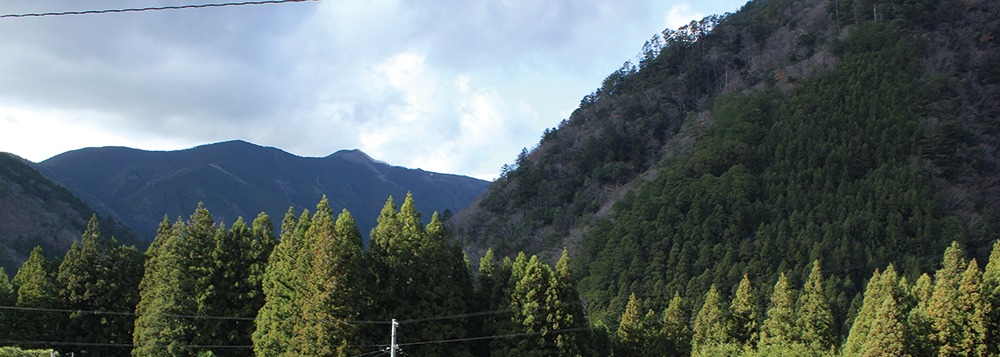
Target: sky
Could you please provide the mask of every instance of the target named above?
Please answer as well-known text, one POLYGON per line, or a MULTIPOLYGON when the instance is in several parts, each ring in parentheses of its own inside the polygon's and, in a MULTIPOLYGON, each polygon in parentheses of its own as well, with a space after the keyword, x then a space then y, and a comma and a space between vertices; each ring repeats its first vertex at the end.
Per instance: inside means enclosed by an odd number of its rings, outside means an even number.
MULTIPOLYGON (((492 180, 523 149, 536 145, 545 129, 554 127, 578 107, 581 98, 598 88, 605 77, 639 54, 644 42, 655 34, 705 16, 737 11, 746 0, 475 0, 394 1, 390 0, 326 0, 311 2, 126 13, 0 19, 0 150, 37 162, 66 151, 88 147, 123 146, 148 150, 178 150, 214 142, 240 139, 303 156, 322 157, 343 149, 360 149, 373 158, 395 165, 492 180)), ((216 3, 228 1, 182 0, 3 1, 0 15, 216 3)))

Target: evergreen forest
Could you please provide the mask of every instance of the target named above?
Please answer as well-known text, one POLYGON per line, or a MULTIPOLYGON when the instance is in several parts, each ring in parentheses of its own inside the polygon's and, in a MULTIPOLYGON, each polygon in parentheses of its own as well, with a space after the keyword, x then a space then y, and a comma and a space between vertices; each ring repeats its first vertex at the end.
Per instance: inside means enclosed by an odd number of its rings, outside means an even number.
POLYGON ((489 250, 474 268, 458 246, 446 240, 445 226, 436 213, 425 226, 410 194, 398 208, 390 196, 378 218, 371 245, 365 249, 354 218, 345 210, 334 216, 325 197, 312 212, 288 212, 281 222, 280 237, 274 237, 271 219, 263 213, 248 224, 240 218, 228 228, 214 221, 209 211, 200 205, 188 219, 164 220, 145 255, 102 234, 96 216, 62 260, 48 261, 38 247, 12 278, 0 273, 0 340, 12 356, 38 347, 81 355, 186 356, 368 356, 389 353, 391 325, 397 324, 397 349, 411 355, 488 356, 638 356, 642 355, 753 356, 791 355, 802 356, 983 356, 1000 354, 1000 243, 995 244, 985 266, 967 256, 959 242, 952 242, 938 259, 938 269, 911 279, 892 264, 875 270, 845 316, 836 306, 846 292, 816 259, 801 283, 782 271, 773 286, 755 285, 745 273, 735 286, 711 286, 703 296, 683 296, 678 292, 662 303, 631 293, 619 320, 612 327, 588 316, 588 304, 581 300, 569 255, 565 249, 554 266, 525 253, 499 259, 489 250))
POLYGON ((410 193, 399 205, 389 196, 366 237, 349 211, 334 212, 326 196, 311 210, 289 209, 279 222, 266 215, 222 223, 201 204, 186 218, 164 218, 145 253, 102 232, 101 221, 94 218, 62 259, 53 259, 38 247, 18 270, 0 275, 0 355, 43 351, 106 356, 377 356, 391 354, 392 333, 403 356, 1000 356, 1000 125, 1000 1, 981 0, 753 0, 734 14, 715 15, 651 37, 637 58, 613 73, 560 125, 544 132, 538 146, 524 150, 472 207, 452 215, 421 216, 410 193))

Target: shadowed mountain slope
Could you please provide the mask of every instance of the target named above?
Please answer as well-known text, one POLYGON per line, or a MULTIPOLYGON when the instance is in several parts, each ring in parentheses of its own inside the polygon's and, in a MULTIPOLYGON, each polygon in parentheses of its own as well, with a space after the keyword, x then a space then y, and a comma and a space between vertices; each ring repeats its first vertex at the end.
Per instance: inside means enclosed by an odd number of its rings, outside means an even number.
POLYGON ((457 211, 467 206, 489 184, 484 181, 462 176, 436 173, 394 166, 374 160, 359 150, 341 151, 322 158, 300 157, 272 147, 263 147, 242 141, 230 141, 201 146, 185 150, 156 152, 119 147, 88 148, 64 153, 37 164, 41 171, 73 192, 100 211, 111 215, 131 227, 146 240, 151 240, 165 213, 171 220, 192 210, 200 200, 219 221, 232 223, 239 215, 250 221, 261 211, 268 213, 278 223, 290 206, 299 211, 305 207, 310 207, 325 194, 335 210, 346 208, 356 217, 363 232, 373 227, 379 211, 388 196, 401 200, 408 191, 421 200, 427 218, 434 211, 457 211))

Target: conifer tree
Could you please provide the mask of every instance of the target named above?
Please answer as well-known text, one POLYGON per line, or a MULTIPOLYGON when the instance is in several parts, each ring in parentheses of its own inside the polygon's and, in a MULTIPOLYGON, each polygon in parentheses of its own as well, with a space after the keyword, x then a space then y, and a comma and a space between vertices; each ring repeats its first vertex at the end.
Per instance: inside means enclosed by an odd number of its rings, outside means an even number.
POLYGON ((816 351, 824 351, 829 350, 833 347, 835 335, 835 328, 832 314, 828 303, 824 294, 823 279, 819 261, 815 260, 798 302, 799 309, 797 313, 796 328, 799 334, 800 341, 816 351))
POLYGON ((263 283, 265 273, 269 258, 278 242, 274 234, 274 229, 273 224, 269 216, 262 211, 252 223, 252 231, 253 239, 251 243, 250 256, 250 271, 246 282, 253 287, 253 295, 249 298, 253 305, 248 308, 253 308, 254 310, 251 316, 255 315, 264 302, 263 283))
MULTIPOLYGON (((395 318, 406 320, 458 314, 466 312, 472 285, 464 255, 459 248, 444 241, 444 227, 439 215, 435 214, 428 225, 424 228, 412 194, 408 195, 397 213, 391 196, 387 201, 378 219, 378 224, 372 231, 369 259, 372 277, 378 293, 375 300, 376 310, 373 318, 383 320, 395 318)), ((423 323, 419 329, 409 328, 400 333, 401 340, 413 342, 462 338, 466 336, 467 329, 463 321, 446 321, 436 320, 423 323)), ((459 344, 448 346, 433 344, 424 344, 411 347, 408 352, 418 355, 435 355, 445 353, 455 355, 466 354, 467 345, 459 344)))
POLYGON ((520 351, 548 354, 554 353, 554 347, 546 338, 551 328, 548 324, 547 318, 552 309, 546 302, 546 293, 552 280, 552 269, 533 254, 524 267, 520 278, 515 285, 511 297, 515 319, 520 325, 521 330, 525 332, 541 332, 542 336, 531 336, 522 338, 518 346, 520 351))
POLYGON ((214 219, 206 208, 200 203, 186 223, 178 219, 171 229, 163 229, 163 224, 151 248, 140 287, 140 299, 136 309, 137 316, 133 336, 133 356, 181 355, 186 356, 196 355, 199 351, 189 346, 196 345, 205 341, 205 321, 180 317, 205 315, 210 306, 203 303, 211 281, 213 261, 211 256, 216 232, 214 219))
POLYGON ((866 340, 871 332, 871 327, 879 309, 886 298, 891 296, 898 301, 901 294, 899 286, 898 275, 894 266, 890 264, 883 273, 876 269, 865 290, 861 308, 854 320, 845 343, 843 352, 845 356, 855 356, 862 353, 866 340))
POLYGON ((794 308, 794 297, 792 292, 789 287, 787 278, 785 274, 781 273, 772 293, 769 307, 766 313, 767 316, 761 328, 760 344, 765 345, 788 345, 797 340, 796 334, 794 328, 795 323, 794 308))
POLYGON ((547 294, 546 303, 554 309, 547 318, 548 325, 554 330, 570 330, 555 335, 555 349, 560 356, 584 356, 597 354, 587 342, 592 341, 582 303, 579 298, 574 278, 572 273, 568 251, 564 248, 561 257, 557 262, 547 294))
POLYGON ((372 318, 382 320, 397 318, 402 318, 395 309, 399 307, 402 301, 413 300, 403 296, 403 292, 398 290, 411 279, 406 275, 412 272, 413 263, 416 248, 411 240, 400 238, 401 233, 399 215, 391 195, 387 200, 377 220, 377 225, 371 230, 368 256, 370 276, 373 280, 373 289, 379 292, 375 297, 375 311, 372 318))
POLYGON ((52 264, 44 256, 43 250, 40 246, 34 248, 28 258, 22 265, 13 279, 12 283, 17 292, 17 305, 21 307, 36 307, 47 308, 54 307, 58 304, 57 295, 58 290, 53 278, 53 274, 52 264))
POLYGON ((992 308, 981 294, 980 289, 982 274, 976 259, 972 259, 963 275, 960 284, 959 306, 961 309, 958 313, 964 321, 963 325, 965 329, 960 345, 962 350, 969 356, 984 356, 988 355, 987 339, 988 335, 988 316, 992 308))
POLYGON ((741 346, 755 347, 759 339, 759 322, 760 310, 757 303, 754 291, 747 274, 744 274, 742 279, 739 284, 734 297, 730 305, 731 321, 731 336, 734 341, 741 346))
POLYGON ((304 211, 300 220, 295 217, 293 210, 291 206, 281 222, 281 238, 269 256, 262 283, 264 302, 256 316, 255 321, 256 328, 252 336, 255 354, 259 356, 276 356, 290 353, 290 341, 294 333, 294 326, 301 314, 299 297, 304 283, 301 276, 296 275, 295 267, 304 244, 304 236, 299 231, 298 226, 308 226, 309 218, 308 211, 304 211))
POLYGON ((358 246, 363 246, 363 239, 357 226, 357 222, 347 209, 343 209, 337 217, 335 225, 335 233, 347 241, 358 246))
POLYGON ((300 298, 302 311, 299 322, 293 330, 294 335, 291 341, 293 354, 316 356, 349 355, 357 352, 358 336, 356 326, 350 322, 357 319, 360 314, 360 309, 356 304, 363 299, 364 286, 359 273, 362 269, 363 250, 358 242, 336 235, 336 224, 325 195, 319 203, 309 227, 304 236, 304 255, 300 255, 300 266, 306 269, 295 271, 304 275, 304 286, 300 298))
POLYGON ((851 326, 851 330, 847 333, 847 341, 844 342, 844 356, 856 356, 860 354, 865 342, 865 338, 871 330, 871 326, 872 322, 875 318, 875 313, 876 305, 881 306, 881 302, 885 295, 884 291, 880 291, 882 287, 881 282, 882 273, 879 269, 875 269, 875 273, 873 273, 871 279, 868 279, 868 284, 864 291, 864 299, 862 300, 861 307, 851 326))
POLYGON ((987 330, 988 332, 986 344, 990 355, 1000 355, 1000 240, 994 243, 989 259, 982 276, 981 292, 988 305, 992 307, 987 318, 987 330))
MULTIPOLYGON (((493 291, 497 284, 496 277, 497 263, 492 248, 488 248, 479 261, 475 298, 473 302, 470 306, 472 311, 490 311, 497 310, 500 305, 493 300, 493 291)), ((495 315, 488 315, 474 320, 473 321, 474 325, 470 327, 470 331, 477 332, 484 336, 493 335, 497 326, 498 317, 495 315)), ((474 355, 481 356, 489 354, 489 340, 481 340, 473 342, 472 351, 474 355)))
MULTIPOLYGON (((12 284, 17 296, 15 306, 25 308, 59 308, 58 291, 54 275, 54 267, 44 256, 42 248, 36 246, 22 265, 12 280, 12 284)), ((52 337, 64 321, 63 316, 44 313, 37 313, 33 311, 20 310, 13 319, 13 324, 7 327, 18 339, 25 340, 45 341, 52 337)))
POLYGON ((870 327, 869 333, 858 355, 866 357, 887 356, 903 356, 906 349, 903 322, 899 318, 902 314, 895 298, 891 294, 882 299, 870 327))
MULTIPOLYGON (((66 308, 77 310, 100 311, 130 311, 138 301, 138 288, 142 265, 142 255, 133 247, 120 246, 113 238, 109 239, 101 235, 98 217, 93 215, 80 241, 74 242, 59 266, 57 278, 60 299, 66 308)), ((78 342, 104 341, 111 343, 128 344, 131 340, 134 319, 129 316, 119 315, 101 315, 77 312, 70 315, 63 327, 65 338, 78 342)), ((108 355, 121 355, 122 348, 80 345, 73 347, 75 352, 83 354, 108 355)))
POLYGON ((371 242, 372 255, 387 254, 388 252, 382 250, 388 249, 390 245, 389 242, 400 234, 399 230, 398 215, 397 208, 393 201, 393 197, 389 196, 380 213, 377 219, 377 223, 376 227, 372 229, 370 236, 371 242))
MULTIPOLYGON (((510 311, 509 313, 487 315, 482 326, 482 335, 501 335, 520 332, 515 322, 511 297, 513 290, 513 286, 520 277, 521 272, 515 277, 514 262, 508 257, 504 257, 499 263, 489 264, 493 268, 484 268, 483 259, 481 259, 480 271, 489 271, 491 278, 487 280, 480 280, 486 283, 481 286, 481 295, 487 300, 489 309, 480 311, 510 311), (491 286, 489 291, 482 286, 491 286)), ((482 343, 474 347, 485 351, 482 355, 499 355, 512 345, 512 341, 504 339, 483 340, 482 343)), ((484 259, 489 258, 487 262, 493 261, 492 254, 488 254, 484 259)), ((522 251, 517 257, 525 259, 522 251)))
POLYGON ((648 347, 648 332, 645 324, 644 316, 641 312, 640 303, 633 292, 629 298, 626 308, 622 316, 617 330, 615 334, 616 355, 629 356, 640 356, 648 347))
POLYGON ((399 228, 398 228, 400 237, 405 237, 411 239, 416 239, 423 236, 425 232, 424 226, 421 220, 421 216, 419 212, 416 208, 415 202, 412 193, 408 193, 403 203, 400 207, 400 211, 396 218, 399 220, 399 228))
POLYGON ((553 271, 548 265, 542 262, 537 256, 533 256, 529 259, 521 252, 511 267, 511 273, 509 281, 511 286, 505 299, 509 302, 507 308, 511 311, 509 320, 505 323, 498 324, 496 333, 501 335, 508 334, 522 334, 517 337, 493 340, 490 345, 491 355, 504 356, 529 355, 534 356, 554 355, 556 351, 553 340, 554 335, 547 319, 553 308, 547 302, 547 293, 552 280, 553 271))
POLYGON ((929 306, 933 292, 933 285, 932 280, 929 275, 925 273, 920 276, 911 290, 911 295, 915 302, 915 306, 907 313, 905 328, 907 354, 913 356, 935 355, 936 351, 934 340, 936 335, 933 329, 933 323, 928 312, 929 306))
POLYGON ((961 295, 962 274, 967 270, 968 263, 965 259, 965 255, 957 242, 953 242, 945 251, 942 267, 935 272, 934 287, 930 301, 927 307, 927 312, 932 324, 934 332, 934 343, 939 355, 953 355, 963 352, 963 341, 966 337, 967 330, 963 323, 964 317, 959 316, 960 312, 965 312, 960 301, 961 295))
MULTIPOLYGON (((266 262, 259 259, 266 259, 265 250, 269 248, 272 233, 259 231, 270 227, 270 221, 266 214, 261 214, 254 220, 254 228, 249 227, 240 216, 228 231, 220 227, 216 232, 214 239, 214 246, 211 252, 211 275, 209 285, 204 294, 202 311, 206 314, 216 316, 255 317, 263 302, 260 271, 266 262)), ((202 344, 229 345, 249 345, 254 328, 253 322, 241 319, 223 320, 206 320, 205 329, 201 332, 202 344)), ((217 355, 245 355, 246 351, 234 349, 220 349, 213 352, 217 355)))
MULTIPOLYGON (((472 282, 467 261, 463 252, 459 247, 445 241, 445 230, 439 214, 435 212, 419 237, 421 240, 419 253, 416 257, 414 270, 419 273, 416 280, 406 288, 413 291, 414 301, 410 304, 415 307, 415 317, 423 318, 461 314, 468 311, 469 299, 472 294, 472 282)), ((425 341, 464 338, 468 332, 467 319, 448 321, 440 320, 423 323, 418 334, 409 334, 414 337, 425 341)), ((468 354, 469 345, 458 343, 448 345, 426 345, 410 349, 425 355, 441 355, 446 354, 457 356, 468 354)), ((404 233, 408 215, 419 218, 414 207, 412 213, 406 213, 407 203, 413 208, 413 198, 409 195, 401 210, 400 217, 404 224, 404 233)))
POLYGON ((704 303, 694 321, 693 329, 694 333, 692 340, 692 347, 693 351, 698 351, 714 347, 722 344, 726 342, 730 335, 727 323, 727 314, 722 308, 721 297, 714 283, 706 294, 704 303))
POLYGON ((664 349, 664 355, 671 356, 686 356, 691 354, 691 333, 688 324, 689 319, 682 307, 683 301, 679 293, 675 293, 663 315, 661 325, 661 338, 663 338, 666 345, 664 349))
MULTIPOLYGON (((0 267, 0 306, 14 306, 16 303, 16 293, 3 267, 0 267)), ((7 326, 14 326, 14 322, 12 318, 12 314, 6 310, 0 310, 0 325, 7 326)), ((0 329, 0 339, 12 339, 13 337, 11 329, 7 328, 8 329, 0 329)))

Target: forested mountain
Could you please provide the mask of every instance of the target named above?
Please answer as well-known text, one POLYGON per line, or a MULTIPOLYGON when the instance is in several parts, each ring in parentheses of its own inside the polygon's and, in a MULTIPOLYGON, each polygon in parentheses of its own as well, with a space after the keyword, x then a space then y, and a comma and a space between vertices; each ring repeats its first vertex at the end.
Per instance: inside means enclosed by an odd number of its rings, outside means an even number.
MULTIPOLYGON (((30 166, 30 163, 12 154, 0 153, 0 266, 9 272, 13 272, 27 259, 33 248, 40 246, 52 258, 60 256, 68 250, 73 242, 87 226, 87 221, 95 212, 65 189, 47 179, 30 166)), ((132 244, 136 243, 134 234, 126 227, 107 219, 101 219, 109 235, 117 238, 120 242, 132 244)))
POLYGON ((259 146, 242 141, 229 141, 177 151, 155 152, 119 147, 88 148, 64 153, 37 164, 39 170, 74 193, 99 211, 114 217, 135 230, 144 240, 151 240, 164 214, 172 218, 184 215, 201 201, 222 221, 233 221, 238 217, 254 217, 262 211, 278 217, 291 206, 300 209, 310 206, 324 194, 328 195, 335 210, 346 208, 358 214, 360 227, 367 233, 381 207, 378 203, 391 195, 402 198, 408 191, 425 198, 427 214, 433 211, 457 211, 464 208, 486 188, 487 182, 463 176, 435 173, 393 166, 374 160, 359 150, 340 151, 323 158, 299 157, 275 148, 259 146))
MULTIPOLYGON (((939 253, 956 240, 982 262, 999 231, 1000 157, 997 152, 1000 109, 1000 54, 995 36, 1000 33, 1000 3, 990 0, 873 1, 869 0, 761 0, 749 2, 737 13, 710 17, 652 37, 635 63, 628 63, 607 78, 599 89, 582 100, 578 109, 555 129, 547 130, 537 146, 522 153, 476 206, 456 217, 452 229, 474 257, 491 247, 502 257, 522 250, 554 259, 565 246, 577 258, 581 292, 594 321, 615 327, 634 294, 640 307, 663 311, 678 293, 694 309, 714 284, 724 298, 744 275, 768 292, 783 272, 790 286, 802 286, 815 260, 822 258, 834 321, 848 321, 857 310, 859 293, 873 270, 893 264, 911 281, 939 265, 939 253)), ((834 331, 842 338, 850 326, 841 323, 834 331)))
POLYGON ((326 186, 314 176, 276 176, 316 165, 364 165, 391 184, 389 169, 356 152, 284 163, 282 152, 235 141, 171 153, 150 153, 118 148, 90 149, 110 153, 103 161, 79 162, 70 152, 54 161, 85 173, 66 185, 94 185, 93 198, 138 199, 126 193, 149 192, 203 200, 187 218, 168 219, 158 211, 143 219, 160 223, 145 256, 106 237, 95 217, 62 260, 47 259, 37 248, 13 276, 0 274, 0 327, 0 345, 36 346, 88 355, 259 355, 358 356, 388 354, 390 325, 398 331, 395 347, 407 355, 491 356, 1000 356, 1000 199, 998 142, 1000 99, 1000 3, 992 0, 755 0, 733 14, 709 17, 650 39, 638 60, 613 73, 563 124, 545 132, 538 146, 522 153, 474 206, 447 221, 435 212, 428 221, 414 202, 434 199, 435 192, 394 195, 364 202, 385 204, 364 214, 334 207, 354 181, 326 186), (234 211, 235 197, 271 202, 245 187, 269 187, 275 179, 298 204, 284 210, 280 224, 265 213, 219 219, 234 211), (157 163, 166 173, 141 166, 123 170, 115 162, 134 156, 157 163), (181 186, 193 172, 200 173, 201 186, 181 186), (221 157, 238 162, 278 163, 270 166, 231 165, 221 157), (370 231, 358 223, 366 218, 376 222, 370 231))

